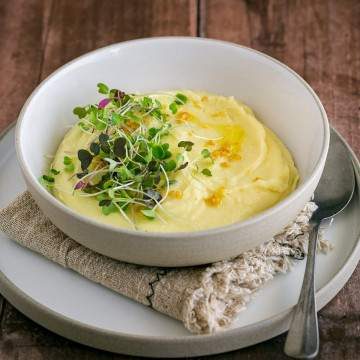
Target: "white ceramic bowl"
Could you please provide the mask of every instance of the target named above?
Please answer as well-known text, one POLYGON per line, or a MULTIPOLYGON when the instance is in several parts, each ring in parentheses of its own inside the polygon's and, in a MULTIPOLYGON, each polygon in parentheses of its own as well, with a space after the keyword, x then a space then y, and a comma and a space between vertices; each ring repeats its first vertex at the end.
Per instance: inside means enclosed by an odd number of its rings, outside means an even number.
POLYGON ((183 266, 203 264, 231 257, 256 246, 270 238, 292 220, 310 198, 320 178, 326 158, 329 142, 329 127, 327 117, 321 102, 307 83, 288 67, 270 57, 251 49, 220 41, 194 38, 169 37, 136 40, 117 44, 100 49, 80 57, 63 66, 46 79, 36 88, 23 107, 17 124, 16 143, 18 158, 29 190, 39 206, 55 225, 83 245, 105 255, 128 262, 147 265, 168 266, 183 266), (64 205, 50 194, 39 184, 38 179, 48 165, 44 155, 54 153, 68 126, 76 122, 71 110, 77 105, 95 102, 98 98, 95 90, 97 82, 104 82, 128 92, 147 92, 163 89, 184 89, 203 90, 228 96, 233 95, 251 107, 262 121, 278 135, 291 151, 300 173, 300 185, 290 196, 269 209, 245 221, 204 231, 179 233, 150 233, 123 229, 103 224, 79 214, 64 205))

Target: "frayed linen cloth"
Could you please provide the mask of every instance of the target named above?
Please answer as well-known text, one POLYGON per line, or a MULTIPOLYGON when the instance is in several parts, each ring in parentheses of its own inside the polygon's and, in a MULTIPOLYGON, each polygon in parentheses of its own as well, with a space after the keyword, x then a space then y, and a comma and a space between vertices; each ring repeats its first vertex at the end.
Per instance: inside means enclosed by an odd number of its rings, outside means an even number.
MULTIPOLYGON (((192 333, 200 334, 213 333, 229 326, 240 311, 244 309, 254 293, 277 274, 288 272, 294 259, 301 260, 305 257, 310 227, 309 220, 316 207, 315 203, 308 202, 295 220, 280 233, 259 247, 244 253, 231 260, 221 261, 210 265, 187 268, 175 268, 169 269, 141 266, 121 262, 99 254, 77 243, 62 232, 46 218, 28 192, 24 192, 5 208, 0 211, 0 228, 9 238, 23 246, 36 252, 64 267, 75 271, 88 279, 183 322, 184 326, 192 333)), ((330 247, 326 241, 320 240, 318 244, 321 250, 326 250, 330 247)))

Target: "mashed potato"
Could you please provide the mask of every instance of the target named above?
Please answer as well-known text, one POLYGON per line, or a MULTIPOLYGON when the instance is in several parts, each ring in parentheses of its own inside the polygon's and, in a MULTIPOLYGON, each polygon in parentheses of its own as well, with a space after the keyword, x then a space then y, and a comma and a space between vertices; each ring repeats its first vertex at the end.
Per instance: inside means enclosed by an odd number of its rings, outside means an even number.
MULTIPOLYGON (((202 230, 232 224, 248 218, 272 206, 282 200, 296 188, 299 176, 293 160, 288 150, 272 131, 265 127, 255 116, 252 110, 232 97, 224 97, 201 92, 181 91, 189 100, 173 114, 169 112, 168 121, 171 126, 169 133, 163 140, 170 144, 170 148, 176 155, 179 141, 190 141, 194 144, 191 151, 183 153, 188 166, 182 170, 174 173, 175 182, 168 189, 166 198, 163 202, 157 218, 151 220, 134 211, 127 211, 137 229, 145 231, 169 232, 202 230), (209 169, 205 173, 200 169, 209 169)), ((102 214, 97 201, 92 197, 87 197, 73 189, 78 178, 67 171, 61 171, 55 178, 53 193, 59 200, 77 212, 95 219, 100 222, 126 228, 132 227, 120 213, 102 214)), ((74 126, 66 135, 59 146, 53 164, 54 169, 62 170, 64 166, 63 161, 65 155, 75 159, 75 167, 79 171, 79 162, 75 156, 80 148, 88 147, 94 135, 82 131, 78 126, 74 126)), ((150 95, 160 101, 164 109, 168 109, 173 92, 150 95)))

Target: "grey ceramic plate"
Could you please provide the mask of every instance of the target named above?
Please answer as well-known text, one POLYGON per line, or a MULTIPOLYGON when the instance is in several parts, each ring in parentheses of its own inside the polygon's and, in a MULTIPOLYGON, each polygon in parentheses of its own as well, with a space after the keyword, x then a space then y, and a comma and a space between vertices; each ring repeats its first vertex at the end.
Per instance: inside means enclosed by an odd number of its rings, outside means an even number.
MULTIPOLYGON (((74 273, 50 262, 40 256, 17 245, 0 233, 0 292, 18 309, 32 319, 47 328, 70 339, 95 347, 115 352, 144 356, 177 357, 203 355, 223 352, 245 347, 265 340, 284 332, 288 327, 290 310, 296 302, 300 289, 305 262, 296 263, 292 272, 286 275, 279 275, 258 292, 246 311, 242 312, 231 328, 215 335, 195 336, 187 332, 181 323, 160 314, 89 281, 74 273)), ((317 285, 317 300, 319 309, 328 303, 344 285, 354 270, 360 258, 359 225, 360 209, 359 196, 357 192, 351 204, 345 212, 338 217, 326 232, 326 236, 336 247, 330 254, 318 256, 316 279, 317 285)), ((5 206, 8 202, 25 188, 16 160, 14 146, 14 132, 11 128, 1 139, 0 144, 1 159, 0 166, 0 207, 5 206)), ((356 168, 358 181, 360 172, 359 162, 349 148, 356 168)))

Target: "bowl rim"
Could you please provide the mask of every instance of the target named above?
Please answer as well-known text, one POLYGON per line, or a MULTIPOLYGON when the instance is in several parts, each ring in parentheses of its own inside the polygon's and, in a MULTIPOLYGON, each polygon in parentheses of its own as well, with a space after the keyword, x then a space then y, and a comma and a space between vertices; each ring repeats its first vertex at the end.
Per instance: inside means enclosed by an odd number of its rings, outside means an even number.
POLYGON ((186 36, 159 36, 153 37, 136 39, 116 43, 93 50, 82 55, 66 63, 57 69, 39 83, 30 95, 24 104, 19 114, 16 126, 15 137, 15 144, 18 161, 23 174, 26 180, 31 184, 33 189, 43 198, 56 208, 75 218, 79 221, 87 223, 105 230, 138 237, 155 238, 160 241, 175 238, 189 239, 206 237, 212 235, 222 234, 235 231, 260 222, 269 216, 276 214, 288 206, 293 201, 300 196, 307 187, 315 178, 325 162, 328 150, 330 138, 330 131, 328 118, 325 110, 319 98, 311 87, 302 77, 289 67, 278 60, 257 50, 231 42, 215 39, 186 36), (40 183, 25 160, 22 152, 21 141, 22 128, 24 123, 27 110, 32 101, 40 91, 44 85, 58 76, 65 70, 80 61, 85 60, 97 54, 105 53, 128 45, 155 42, 170 41, 179 41, 205 43, 241 49, 250 52, 254 53, 279 66, 294 76, 305 88, 313 98, 320 112, 324 133, 320 155, 310 176, 288 196, 269 208, 245 220, 222 226, 208 229, 192 231, 176 232, 154 232, 124 228, 102 222, 93 218, 80 214, 64 204, 47 191, 40 183))

